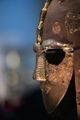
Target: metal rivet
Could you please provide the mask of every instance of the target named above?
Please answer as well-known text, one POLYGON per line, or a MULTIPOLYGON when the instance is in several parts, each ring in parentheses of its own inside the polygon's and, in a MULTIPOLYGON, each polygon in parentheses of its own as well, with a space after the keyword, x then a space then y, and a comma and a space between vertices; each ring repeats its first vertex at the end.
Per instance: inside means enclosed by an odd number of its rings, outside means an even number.
POLYGON ((55 22, 52 27, 52 30, 54 34, 59 34, 61 31, 61 27, 59 22, 55 22))

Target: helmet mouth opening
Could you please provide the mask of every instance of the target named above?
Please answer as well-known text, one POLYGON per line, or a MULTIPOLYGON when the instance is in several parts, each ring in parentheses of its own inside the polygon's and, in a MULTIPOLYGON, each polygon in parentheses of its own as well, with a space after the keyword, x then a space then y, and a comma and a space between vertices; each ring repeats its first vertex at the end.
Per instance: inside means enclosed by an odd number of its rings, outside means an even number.
POLYGON ((59 65, 63 60, 65 57, 65 52, 61 49, 48 49, 46 52, 46 56, 45 54, 46 60, 47 60, 49 64, 59 65))

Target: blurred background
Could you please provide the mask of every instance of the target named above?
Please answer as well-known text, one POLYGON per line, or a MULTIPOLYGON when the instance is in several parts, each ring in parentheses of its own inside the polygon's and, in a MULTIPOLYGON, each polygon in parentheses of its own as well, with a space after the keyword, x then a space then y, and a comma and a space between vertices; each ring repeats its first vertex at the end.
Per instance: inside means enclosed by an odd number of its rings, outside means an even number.
POLYGON ((0 95, 1 99, 8 98, 10 99, 14 97, 14 95, 15 90, 17 95, 18 93, 18 95, 22 93, 23 95, 24 91, 28 92, 29 90, 34 89, 38 86, 38 83, 32 79, 32 76, 35 65, 35 55, 33 51, 33 44, 35 43, 36 39, 36 31, 40 13, 42 7, 44 2, 44 0, 4 0, 0 0, 0 89, 1 87, 0 95))
POLYGON ((41 10, 45 1, 43 0, 0 0, 0 118, 1 120, 3 119, 7 120, 8 119, 12 120, 13 119, 24 119, 29 117, 29 119, 29 120, 33 118, 30 117, 32 115, 34 116, 33 119, 39 119, 43 119, 43 116, 47 116, 44 114, 46 114, 43 109, 44 109, 42 100, 41 93, 39 86, 39 82, 36 81, 32 79, 33 75, 33 71, 35 66, 35 54, 33 51, 33 46, 36 40, 36 31, 39 19, 40 13, 41 10))

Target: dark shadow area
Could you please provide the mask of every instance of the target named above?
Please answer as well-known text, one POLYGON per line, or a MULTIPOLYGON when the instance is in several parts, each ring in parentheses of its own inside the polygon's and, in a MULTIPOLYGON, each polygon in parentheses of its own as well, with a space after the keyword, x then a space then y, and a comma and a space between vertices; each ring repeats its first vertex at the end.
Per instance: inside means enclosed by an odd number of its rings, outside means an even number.
POLYGON ((22 103, 20 107, 18 108, 13 112, 5 112, 1 107, 0 112, 0 120, 77 120, 76 106, 75 95, 75 90, 74 77, 71 81, 69 88, 64 98, 61 103, 58 107, 54 113, 52 113, 54 117, 50 118, 47 113, 44 107, 42 99, 41 90, 39 89, 35 90, 31 93, 30 93, 27 95, 25 95, 22 101, 22 103))
POLYGON ((72 79, 67 92, 65 96, 59 105, 57 109, 56 109, 54 113, 51 114, 54 114, 53 119, 54 120, 77 120, 77 115, 76 102, 76 96, 75 87, 74 74, 72 78, 72 79))
POLYGON ((42 97, 40 89, 36 89, 38 90, 35 90, 31 93, 27 94, 29 95, 25 95, 22 101, 22 105, 13 112, 8 112, 3 110, 3 108, 1 108, 0 113, 0 120, 49 120, 49 117, 46 111, 45 110, 42 99, 42 97))
POLYGON ((61 49, 50 49, 48 50, 47 50, 46 54, 46 58, 48 62, 48 63, 57 65, 61 63, 65 56, 65 52, 61 49))

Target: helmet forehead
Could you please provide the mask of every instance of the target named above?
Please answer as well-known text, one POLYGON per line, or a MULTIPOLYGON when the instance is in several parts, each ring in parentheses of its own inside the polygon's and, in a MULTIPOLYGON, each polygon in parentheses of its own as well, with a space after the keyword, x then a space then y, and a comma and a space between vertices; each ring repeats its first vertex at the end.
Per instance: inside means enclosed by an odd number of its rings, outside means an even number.
POLYGON ((79 45, 80 31, 80 1, 78 0, 74 1, 76 0, 70 1, 72 0, 65 0, 62 4, 56 0, 53 0, 51 4, 49 5, 47 13, 45 17, 43 29, 42 40, 50 39, 54 39, 54 40, 59 42, 62 43, 66 44, 66 43, 76 45, 76 46, 79 45), (76 40, 78 42, 75 44, 76 40))

